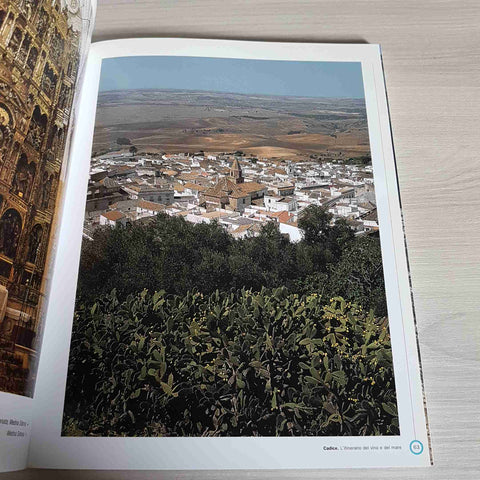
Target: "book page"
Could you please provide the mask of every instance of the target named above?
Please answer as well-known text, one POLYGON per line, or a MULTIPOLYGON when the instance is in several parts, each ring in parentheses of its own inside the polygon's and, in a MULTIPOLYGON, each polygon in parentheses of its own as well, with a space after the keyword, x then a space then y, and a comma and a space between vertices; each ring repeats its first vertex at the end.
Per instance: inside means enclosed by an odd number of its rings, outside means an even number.
POLYGON ((32 397, 34 393, 38 360, 41 348, 45 301, 49 286, 53 242, 59 202, 66 172, 65 153, 67 149, 71 114, 76 82, 88 41, 93 12, 90 2, 60 1, 1 0, 0 5, 0 52, 2 59, 0 66, 0 412, 0 470, 25 468, 31 421, 32 397))
POLYGON ((430 455, 406 254, 380 52, 376 45, 325 45, 169 39, 142 39, 99 43, 90 52, 73 149, 46 326, 46 351, 42 354, 30 463, 34 467, 116 469, 203 469, 314 468, 430 465, 430 455))

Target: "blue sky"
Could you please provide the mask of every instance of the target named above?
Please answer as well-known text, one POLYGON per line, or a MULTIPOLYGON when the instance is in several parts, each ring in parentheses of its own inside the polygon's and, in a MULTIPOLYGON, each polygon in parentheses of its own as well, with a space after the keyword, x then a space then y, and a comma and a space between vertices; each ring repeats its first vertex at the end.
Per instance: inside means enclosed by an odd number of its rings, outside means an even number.
POLYGON ((113 58, 103 60, 100 84, 100 91, 132 89, 175 89, 198 90, 235 93, 316 97, 337 97, 364 98, 361 64, 357 62, 325 62, 279 61, 167 56, 138 56, 113 58))

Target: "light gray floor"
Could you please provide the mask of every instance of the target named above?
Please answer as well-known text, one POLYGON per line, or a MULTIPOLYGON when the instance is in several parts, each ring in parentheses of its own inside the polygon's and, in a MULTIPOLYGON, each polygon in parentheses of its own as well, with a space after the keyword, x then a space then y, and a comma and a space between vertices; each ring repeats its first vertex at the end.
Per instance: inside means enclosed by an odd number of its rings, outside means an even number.
POLYGON ((99 0, 95 36, 95 40, 137 36, 165 36, 295 41, 380 43, 382 47, 414 291, 435 466, 428 469, 412 469, 273 472, 72 472, 32 471, 4 474, 0 478, 23 479, 113 479, 146 480, 163 478, 182 479, 187 478, 218 479, 222 478, 435 479, 455 480, 480 478, 480 175, 480 3, 476 0, 447 1, 283 0, 99 0))

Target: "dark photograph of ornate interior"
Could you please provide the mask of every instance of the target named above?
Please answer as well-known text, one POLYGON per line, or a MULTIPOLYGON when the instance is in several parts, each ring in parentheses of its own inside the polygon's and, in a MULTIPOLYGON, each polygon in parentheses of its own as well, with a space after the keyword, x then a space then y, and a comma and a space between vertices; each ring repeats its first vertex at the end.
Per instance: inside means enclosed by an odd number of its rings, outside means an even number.
POLYGON ((41 313, 44 305, 52 232, 54 226, 57 198, 62 184, 63 160, 73 94, 78 68, 82 24, 77 7, 50 0, 0 0, 0 278, 0 391, 32 397, 41 333, 41 313))

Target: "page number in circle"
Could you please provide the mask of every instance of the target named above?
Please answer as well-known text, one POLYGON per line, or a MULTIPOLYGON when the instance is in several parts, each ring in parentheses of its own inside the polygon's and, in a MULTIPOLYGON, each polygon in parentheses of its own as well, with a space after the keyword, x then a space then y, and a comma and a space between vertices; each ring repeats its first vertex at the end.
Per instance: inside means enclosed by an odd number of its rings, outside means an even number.
POLYGON ((424 448, 422 442, 421 442, 418 440, 413 440, 410 444, 409 448, 410 448, 411 453, 412 453, 415 455, 419 455, 423 452, 424 448))

